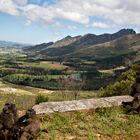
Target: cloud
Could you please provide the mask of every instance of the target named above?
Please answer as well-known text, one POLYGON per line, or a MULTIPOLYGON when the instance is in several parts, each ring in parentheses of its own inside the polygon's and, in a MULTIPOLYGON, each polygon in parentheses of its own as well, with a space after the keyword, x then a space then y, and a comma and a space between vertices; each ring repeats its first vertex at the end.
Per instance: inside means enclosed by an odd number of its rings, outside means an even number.
POLYGON ((0 0, 0 12, 4 12, 15 16, 22 16, 26 17, 27 21, 26 24, 29 25, 33 22, 40 22, 47 25, 48 26, 55 26, 64 27, 71 30, 71 29, 74 30, 78 27, 76 27, 69 25, 67 26, 62 24, 66 24, 60 21, 64 20, 84 25, 85 27, 89 26, 101 28, 110 28, 116 26, 136 26, 140 27, 140 1, 126 0, 94 0, 88 0, 84 1, 78 0, 55 0, 55 2, 51 3, 48 2, 41 5, 28 3, 27 0, 5 0, 0 0))
POLYGON ((3 0, 0 0, 0 12, 2 12, 15 16, 19 15, 19 11, 18 11, 15 3, 11 0, 5 0, 7 1, 3 0))
POLYGON ((75 30, 79 29, 75 26, 73 26, 69 25, 68 27, 67 25, 67 29, 71 30, 75 30))
POLYGON ((57 31, 52 33, 54 34, 53 35, 57 37, 61 35, 61 33, 57 31))
POLYGON ((109 28, 113 26, 114 25, 112 25, 108 23, 98 22, 94 22, 90 25, 89 26, 97 28, 109 28))
POLYGON ((27 20, 25 24, 27 26, 29 26, 33 23, 29 20, 27 20))
POLYGON ((27 4, 28 0, 13 0, 14 3, 18 5, 23 6, 27 4))

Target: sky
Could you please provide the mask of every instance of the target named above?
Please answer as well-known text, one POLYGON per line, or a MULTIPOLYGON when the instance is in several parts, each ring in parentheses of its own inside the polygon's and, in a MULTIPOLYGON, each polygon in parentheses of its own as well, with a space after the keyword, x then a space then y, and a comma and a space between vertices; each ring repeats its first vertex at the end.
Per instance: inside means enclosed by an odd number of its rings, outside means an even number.
POLYGON ((133 28, 135 31, 140 32, 140 0, 133 1, 135 0, 0 0, 0 40, 19 42, 33 44, 37 44, 45 42, 55 41, 60 39, 69 35, 74 36, 79 35, 83 35, 89 33, 97 34, 108 33, 113 33, 123 28, 133 28))

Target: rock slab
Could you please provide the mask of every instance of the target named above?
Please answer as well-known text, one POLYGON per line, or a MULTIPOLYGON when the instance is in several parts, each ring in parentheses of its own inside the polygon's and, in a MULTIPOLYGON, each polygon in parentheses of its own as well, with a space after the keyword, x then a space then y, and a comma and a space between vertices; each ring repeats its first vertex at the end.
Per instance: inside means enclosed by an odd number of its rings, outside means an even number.
POLYGON ((129 96, 112 96, 114 97, 97 98, 92 99, 78 100, 69 101, 57 102, 49 102, 41 103, 38 105, 33 106, 33 110, 34 108, 37 114, 46 114, 58 112, 62 112, 77 111, 83 110, 94 109, 103 107, 107 107, 118 106, 122 105, 122 102, 129 102, 133 100, 133 97, 129 96))

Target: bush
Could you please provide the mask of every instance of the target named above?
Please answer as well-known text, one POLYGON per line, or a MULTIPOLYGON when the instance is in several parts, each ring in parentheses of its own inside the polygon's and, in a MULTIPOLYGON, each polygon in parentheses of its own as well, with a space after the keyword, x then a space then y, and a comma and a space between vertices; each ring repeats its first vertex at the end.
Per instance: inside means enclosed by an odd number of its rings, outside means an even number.
POLYGON ((38 104, 44 102, 48 102, 49 98, 45 96, 41 95, 38 95, 36 98, 36 99, 35 103, 38 104))
POLYGON ((123 80, 119 82, 116 82, 112 85, 107 86, 104 91, 103 96, 115 96, 124 95, 128 95, 130 93, 130 89, 132 82, 128 80, 125 81, 123 80))
POLYGON ((133 83, 136 77, 136 73, 132 70, 129 70, 129 71, 122 73, 122 74, 119 78, 114 84, 110 85, 109 85, 104 89, 102 89, 102 96, 115 96, 124 95, 128 95, 130 92, 131 86, 133 83))
POLYGON ((54 77, 51 78, 51 76, 47 77, 49 76, 37 76, 25 74, 10 74, 12 75, 8 75, 4 77, 3 76, 3 80, 14 84, 21 85, 31 86, 34 87, 48 89, 58 89, 58 82, 56 78, 54 77))

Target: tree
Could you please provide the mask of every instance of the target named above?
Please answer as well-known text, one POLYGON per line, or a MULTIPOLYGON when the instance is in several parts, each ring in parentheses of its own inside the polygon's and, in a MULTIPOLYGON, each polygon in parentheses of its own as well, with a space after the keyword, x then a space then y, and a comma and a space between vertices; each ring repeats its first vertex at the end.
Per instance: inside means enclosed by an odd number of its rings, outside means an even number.
POLYGON ((122 95, 126 95, 130 94, 131 86, 134 82, 136 77, 136 75, 135 71, 131 70, 129 70, 123 73, 122 74, 117 80, 114 84, 109 85, 103 90, 102 91, 103 96, 115 96, 122 95))
POLYGON ((81 90, 84 84, 84 82, 79 80, 76 80, 72 78, 70 76, 66 78, 62 77, 59 79, 59 84, 62 95, 65 99, 66 95, 66 91, 65 93, 66 90, 71 90, 74 96, 74 99, 77 100, 79 91, 81 90))

